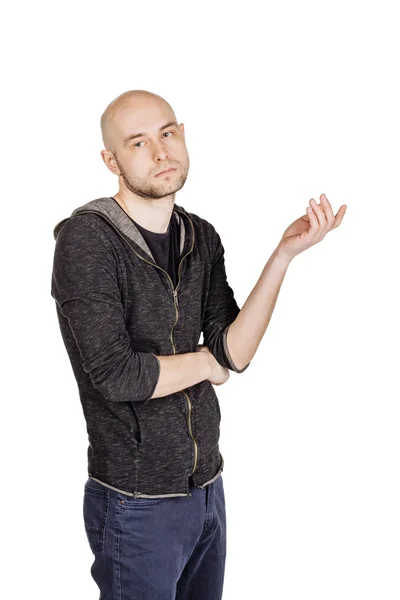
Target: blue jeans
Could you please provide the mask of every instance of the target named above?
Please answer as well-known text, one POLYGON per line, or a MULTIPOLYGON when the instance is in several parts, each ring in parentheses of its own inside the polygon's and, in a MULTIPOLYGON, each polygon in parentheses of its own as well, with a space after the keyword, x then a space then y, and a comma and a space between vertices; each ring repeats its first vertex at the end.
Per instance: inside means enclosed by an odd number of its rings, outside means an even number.
POLYGON ((226 554, 226 520, 224 490, 221 476, 203 489, 190 485, 191 496, 150 499, 146 498, 135 498, 106 487, 89 477, 84 487, 83 513, 85 529, 94 558, 90 573, 100 589, 99 600, 221 600, 222 594, 226 554))

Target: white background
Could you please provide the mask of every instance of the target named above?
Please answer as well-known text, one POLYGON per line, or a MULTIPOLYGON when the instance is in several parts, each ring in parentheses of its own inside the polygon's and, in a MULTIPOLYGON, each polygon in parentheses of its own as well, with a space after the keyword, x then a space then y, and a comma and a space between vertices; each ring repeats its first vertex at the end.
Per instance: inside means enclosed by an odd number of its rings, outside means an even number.
POLYGON ((146 89, 164 97, 184 124, 191 165, 187 181, 175 202, 212 222, 223 238, 228 279, 239 306, 243 305, 286 227, 305 212, 309 199, 325 193, 336 211, 342 203, 349 207, 341 225, 320 243, 296 257, 288 269, 270 325, 249 368, 217 389, 222 411, 220 448, 225 460, 224 480, 228 526, 228 550, 223 600, 398 600, 400 596, 400 536, 398 336, 399 126, 399 20, 395 16, 396 2, 336 2, 150 2, 17 3, 3 10, 2 56, 3 88, 1 100, 3 351, 1 450, 3 570, 0 596, 8 599, 21 598, 96 600, 99 591, 90 574, 92 556, 85 536, 81 509, 86 470, 87 436, 77 388, 59 330, 50 285, 54 247, 53 226, 78 206, 98 197, 116 194, 118 182, 101 161, 100 115, 109 102, 127 89, 146 89))

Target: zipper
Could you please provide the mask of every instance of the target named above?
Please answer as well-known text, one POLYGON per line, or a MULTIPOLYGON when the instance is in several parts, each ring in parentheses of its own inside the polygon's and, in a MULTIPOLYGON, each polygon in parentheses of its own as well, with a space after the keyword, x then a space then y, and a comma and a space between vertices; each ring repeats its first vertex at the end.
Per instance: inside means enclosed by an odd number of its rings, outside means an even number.
MULTIPOLYGON (((93 213, 97 214, 109 222, 118 234, 128 245, 135 254, 143 261, 157 268, 158 268, 166 274, 170 282, 173 296, 173 301, 176 313, 176 319, 170 334, 170 338, 174 356, 176 353, 176 348, 173 341, 173 331, 179 318, 178 301, 178 290, 180 283, 180 269, 183 259, 192 252, 194 245, 194 237, 195 237, 193 224, 190 218, 188 216, 193 232, 193 241, 190 249, 182 258, 178 267, 178 282, 175 288, 174 288, 172 280, 168 273, 158 265, 147 260, 140 256, 121 234, 119 230, 114 225, 104 214, 99 211, 93 210, 84 210, 76 212, 74 216, 80 214, 89 213, 93 213)), ((193 474, 197 466, 198 452, 198 445, 193 435, 191 423, 192 404, 188 395, 185 391, 181 391, 187 399, 188 409, 188 430, 194 446, 194 463, 193 468, 190 474, 191 476, 193 474)), ((182 211, 175 209, 179 213, 183 214, 182 211)), ((143 497, 138 491, 136 495, 140 494, 141 497, 143 497)))

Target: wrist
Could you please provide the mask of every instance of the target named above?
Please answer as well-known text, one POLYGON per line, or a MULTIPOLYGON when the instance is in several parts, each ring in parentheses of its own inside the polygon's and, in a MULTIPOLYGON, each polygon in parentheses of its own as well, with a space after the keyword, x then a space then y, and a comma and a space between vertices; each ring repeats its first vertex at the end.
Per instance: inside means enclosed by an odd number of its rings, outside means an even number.
POLYGON ((209 379, 212 377, 214 366, 214 358, 210 351, 198 351, 199 360, 201 364, 202 374, 203 379, 209 379))
POLYGON ((283 268, 287 268, 293 259, 295 257, 287 255, 281 248, 280 250, 279 245, 274 251, 272 255, 272 261, 283 268))

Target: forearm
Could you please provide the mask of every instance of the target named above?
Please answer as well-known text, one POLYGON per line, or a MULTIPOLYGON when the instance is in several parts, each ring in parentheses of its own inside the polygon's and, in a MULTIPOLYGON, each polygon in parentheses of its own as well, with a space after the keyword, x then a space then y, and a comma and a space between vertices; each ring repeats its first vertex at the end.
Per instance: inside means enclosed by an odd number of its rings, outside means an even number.
POLYGON ((235 320, 229 327, 227 338, 228 349, 235 364, 240 369, 249 363, 252 359, 269 324, 279 293, 285 275, 290 261, 277 255, 275 250, 266 264, 257 282, 235 320))
POLYGON ((151 398, 156 398, 165 396, 181 390, 207 379, 211 376, 212 367, 210 357, 204 352, 198 351, 196 352, 163 356, 156 355, 160 362, 161 369, 157 385, 151 398))

